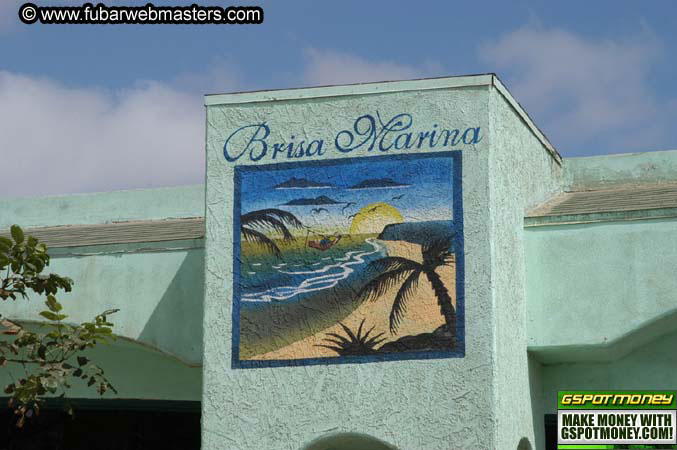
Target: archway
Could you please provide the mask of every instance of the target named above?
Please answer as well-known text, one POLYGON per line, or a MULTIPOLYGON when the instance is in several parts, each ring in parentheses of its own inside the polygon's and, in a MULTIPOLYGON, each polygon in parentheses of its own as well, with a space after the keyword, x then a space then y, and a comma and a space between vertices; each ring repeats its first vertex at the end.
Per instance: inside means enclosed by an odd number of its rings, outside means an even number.
POLYGON ((532 447, 530 441, 528 440, 529 439, 525 437, 521 439, 518 444, 517 450, 532 450, 532 447))
POLYGON ((303 450, 397 450, 395 447, 377 439, 367 435, 355 433, 341 433, 322 437, 308 444, 303 450))

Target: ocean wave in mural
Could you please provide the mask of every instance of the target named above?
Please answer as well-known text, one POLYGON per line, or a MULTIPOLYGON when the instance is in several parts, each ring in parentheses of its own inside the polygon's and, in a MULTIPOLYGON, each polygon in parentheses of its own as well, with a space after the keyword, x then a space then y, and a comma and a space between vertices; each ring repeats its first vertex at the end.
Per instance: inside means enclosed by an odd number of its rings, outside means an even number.
POLYGON ((234 363, 304 361, 327 362, 416 357, 462 356, 462 300, 458 299, 463 250, 460 200, 459 159, 450 152, 441 154, 382 157, 236 168, 236 230, 234 264, 234 363))

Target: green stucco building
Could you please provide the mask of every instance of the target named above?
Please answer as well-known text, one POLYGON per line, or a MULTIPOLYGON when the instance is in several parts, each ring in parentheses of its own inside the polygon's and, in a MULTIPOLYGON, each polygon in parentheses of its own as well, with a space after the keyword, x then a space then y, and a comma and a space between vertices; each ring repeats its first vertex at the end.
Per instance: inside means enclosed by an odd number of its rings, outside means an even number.
MULTIPOLYGON (((205 185, 24 199, 0 199, 0 231, 17 223, 48 244, 52 258, 51 270, 75 279, 75 291, 62 299, 77 322, 108 308, 120 308, 114 319, 119 341, 93 354, 120 392, 101 399, 83 387, 75 386, 70 395, 92 407, 133 408, 136 403, 152 408, 201 409, 201 447, 206 450, 477 449, 549 449, 558 389, 675 389, 677 357, 677 150, 563 159, 495 75, 474 76, 206 96, 206 166, 205 185)), ((31 322, 43 306, 36 300, 3 303, 2 315, 31 322)), ((199 157, 203 148, 187 149, 199 157)))

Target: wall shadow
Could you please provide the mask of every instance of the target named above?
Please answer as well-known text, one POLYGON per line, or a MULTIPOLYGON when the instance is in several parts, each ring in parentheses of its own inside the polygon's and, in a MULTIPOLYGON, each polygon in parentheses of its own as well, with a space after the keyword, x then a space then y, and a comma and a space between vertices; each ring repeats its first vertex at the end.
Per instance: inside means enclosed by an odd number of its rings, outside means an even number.
POLYGON ((187 253, 183 261, 139 336, 139 340, 177 357, 191 366, 202 365, 204 292, 204 249, 191 249, 187 253))
POLYGON ((532 346, 528 348, 530 354, 543 364, 570 363, 589 363, 610 362, 622 359, 638 349, 665 336, 677 331, 677 307, 667 312, 644 322, 628 332, 609 341, 586 345, 532 346))

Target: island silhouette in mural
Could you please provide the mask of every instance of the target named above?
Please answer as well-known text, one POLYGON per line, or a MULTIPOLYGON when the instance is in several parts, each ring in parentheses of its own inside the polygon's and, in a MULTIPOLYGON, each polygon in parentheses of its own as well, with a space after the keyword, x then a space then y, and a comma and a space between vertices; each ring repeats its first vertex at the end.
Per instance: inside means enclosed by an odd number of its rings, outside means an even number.
POLYGON ((234 261, 237 266, 234 294, 235 353, 237 361, 284 361, 355 356, 410 354, 414 352, 435 352, 452 353, 458 350, 457 320, 456 265, 459 227, 454 218, 454 157, 446 154, 431 156, 361 158, 329 163, 307 163, 290 166, 238 167, 236 171, 236 212, 239 216, 240 236, 236 238, 234 261))

